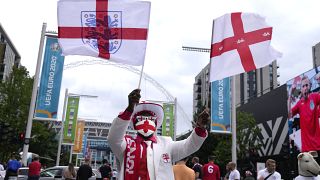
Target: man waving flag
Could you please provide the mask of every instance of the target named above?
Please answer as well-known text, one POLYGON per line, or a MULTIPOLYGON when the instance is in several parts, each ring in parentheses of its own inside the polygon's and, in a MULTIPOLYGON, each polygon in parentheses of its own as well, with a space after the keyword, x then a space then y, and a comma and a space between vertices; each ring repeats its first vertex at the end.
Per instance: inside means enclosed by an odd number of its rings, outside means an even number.
POLYGON ((281 57, 281 53, 275 50, 271 47, 272 27, 267 25, 264 18, 256 14, 250 13, 231 13, 220 17, 214 20, 214 23, 210 56, 211 60, 210 77, 210 81, 219 80, 234 75, 249 71, 266 66, 279 57, 281 57))
POLYGON ((121 0, 60 0, 58 3, 58 31, 59 43, 62 49, 63 55, 83 55, 96 57, 100 57, 105 59, 109 59, 115 62, 133 65, 143 65, 146 48, 146 43, 149 23, 150 7, 150 2, 131 1, 121 0))

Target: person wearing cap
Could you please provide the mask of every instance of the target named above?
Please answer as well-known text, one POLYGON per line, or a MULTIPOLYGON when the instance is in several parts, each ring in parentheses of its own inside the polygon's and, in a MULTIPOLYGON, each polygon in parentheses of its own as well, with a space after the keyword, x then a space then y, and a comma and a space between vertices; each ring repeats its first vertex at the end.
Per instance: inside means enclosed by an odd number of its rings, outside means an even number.
POLYGON ((200 114, 197 120, 196 126, 194 130, 187 139, 180 141, 173 141, 171 137, 157 136, 155 130, 161 126, 164 114, 162 106, 158 104, 150 103, 139 103, 140 97, 140 89, 134 89, 128 96, 128 106, 125 111, 119 114, 114 120, 110 128, 107 139, 112 151, 120 162, 119 179, 131 180, 170 180, 174 178, 172 163, 190 155, 199 149, 207 136, 206 126, 209 121, 209 114, 205 111, 200 114), (131 121, 133 126, 133 127, 137 132, 136 136, 124 135, 131 121))

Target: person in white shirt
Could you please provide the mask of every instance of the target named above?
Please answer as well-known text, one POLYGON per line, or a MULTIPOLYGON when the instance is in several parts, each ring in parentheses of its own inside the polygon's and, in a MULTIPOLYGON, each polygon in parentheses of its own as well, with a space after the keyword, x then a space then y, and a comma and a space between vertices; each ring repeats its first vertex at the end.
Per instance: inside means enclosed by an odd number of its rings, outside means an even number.
POLYGON ((0 178, 4 178, 5 176, 5 172, 6 172, 4 168, 4 167, 0 161, 0 178))
POLYGON ((272 159, 268 159, 266 162, 266 168, 259 171, 258 174, 258 178, 256 179, 261 180, 265 180, 269 179, 276 180, 281 180, 281 175, 276 170, 275 172, 276 166, 276 161, 272 159))
POLYGON ((240 180, 240 174, 239 172, 236 168, 236 163, 232 162, 229 162, 228 165, 230 169, 229 180, 240 180))
POLYGON ((4 167, 0 161, 0 171, 4 171, 4 167))
POLYGON ((198 116, 194 130, 187 139, 179 141, 173 141, 171 137, 157 136, 157 130, 162 124, 164 113, 163 107, 159 104, 144 102, 139 103, 141 97, 140 93, 140 89, 134 89, 128 96, 128 105, 124 112, 120 113, 113 122, 110 128, 107 139, 111 149, 120 162, 120 166, 118 175, 118 179, 123 180, 141 179, 160 180, 173 180, 174 178, 172 163, 190 155, 197 151, 201 146, 205 140, 208 134, 206 127, 210 120, 210 116, 206 109, 198 116), (130 122, 136 131, 136 135, 125 135, 130 122))

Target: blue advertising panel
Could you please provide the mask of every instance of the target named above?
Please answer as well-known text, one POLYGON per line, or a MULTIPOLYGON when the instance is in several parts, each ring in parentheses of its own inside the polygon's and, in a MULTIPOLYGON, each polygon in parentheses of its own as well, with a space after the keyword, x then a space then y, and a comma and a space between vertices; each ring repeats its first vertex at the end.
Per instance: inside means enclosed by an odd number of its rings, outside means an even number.
POLYGON ((211 82, 211 132, 224 133, 231 133, 231 119, 230 108, 231 110, 230 103, 230 78, 224 78, 224 79, 211 82))
POLYGON ((86 132, 84 133, 83 142, 83 148, 82 149, 83 155, 84 157, 87 153, 88 142, 87 141, 88 136, 88 132, 86 132))
POLYGON ((57 113, 59 100, 60 90, 62 78, 64 62, 64 56, 61 55, 62 52, 59 46, 57 38, 51 37, 47 37, 46 40, 45 54, 44 54, 42 70, 37 100, 36 104, 35 117, 46 118, 57 118, 57 113))

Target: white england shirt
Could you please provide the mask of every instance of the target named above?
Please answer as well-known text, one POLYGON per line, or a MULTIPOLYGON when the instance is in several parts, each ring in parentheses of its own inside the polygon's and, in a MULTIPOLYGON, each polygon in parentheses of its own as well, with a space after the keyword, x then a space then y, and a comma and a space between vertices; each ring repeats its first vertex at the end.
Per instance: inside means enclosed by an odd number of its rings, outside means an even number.
POLYGON ((229 175, 229 180, 237 180, 235 179, 240 180, 240 174, 238 170, 236 169, 235 169, 231 171, 229 175))
MULTIPOLYGON (((265 178, 270 174, 267 169, 267 168, 263 169, 258 172, 258 177, 257 179, 261 178, 261 177, 265 178)), ((281 180, 281 176, 280 173, 279 173, 275 171, 268 179, 269 180, 281 180)))

